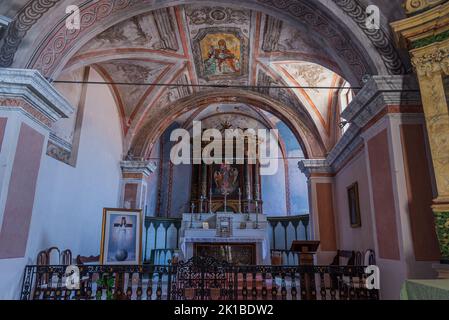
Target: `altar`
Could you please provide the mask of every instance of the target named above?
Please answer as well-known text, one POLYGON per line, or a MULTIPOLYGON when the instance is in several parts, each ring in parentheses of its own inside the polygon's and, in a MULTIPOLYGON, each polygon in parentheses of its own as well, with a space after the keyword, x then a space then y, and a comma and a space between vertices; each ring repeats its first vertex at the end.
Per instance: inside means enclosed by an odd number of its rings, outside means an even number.
POLYGON ((194 256, 203 255, 213 256, 215 258, 224 260, 234 264, 256 264, 261 265, 270 263, 270 253, 268 231, 268 223, 265 215, 252 213, 248 214, 230 213, 188 213, 184 214, 181 229, 180 246, 183 256, 183 258, 187 260, 194 256))

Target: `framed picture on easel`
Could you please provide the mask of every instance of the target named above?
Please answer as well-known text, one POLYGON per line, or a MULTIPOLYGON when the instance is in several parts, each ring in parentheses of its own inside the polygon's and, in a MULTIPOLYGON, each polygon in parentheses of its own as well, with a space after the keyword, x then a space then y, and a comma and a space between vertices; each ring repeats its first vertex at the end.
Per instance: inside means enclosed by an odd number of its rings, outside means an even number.
POLYGON ((103 211, 102 237, 101 244, 100 263, 107 265, 136 265, 141 263, 142 249, 141 245, 142 233, 142 211, 138 210, 122 209, 104 208, 103 211))
POLYGON ((347 190, 348 200, 349 212, 350 224, 352 228, 357 228, 361 227, 361 222, 360 207, 359 200, 358 183, 356 182, 348 187, 347 190))

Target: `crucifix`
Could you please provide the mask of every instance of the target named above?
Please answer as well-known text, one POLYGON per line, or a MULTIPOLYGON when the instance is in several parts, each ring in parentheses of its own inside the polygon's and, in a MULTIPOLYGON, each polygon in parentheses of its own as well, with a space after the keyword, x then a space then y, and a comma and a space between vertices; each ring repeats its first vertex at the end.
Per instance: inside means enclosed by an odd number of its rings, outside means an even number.
POLYGON ((133 226, 133 224, 128 224, 126 220, 126 217, 122 217, 121 219, 121 223, 116 223, 115 222, 114 227, 119 228, 119 227, 124 228, 132 228, 133 226))
POLYGON ((127 223, 126 218, 127 217, 121 217, 121 222, 119 223, 115 223, 113 226, 113 227, 118 229, 119 234, 118 241, 120 244, 124 244, 124 243, 126 239, 126 230, 132 228, 133 228, 133 224, 127 223))

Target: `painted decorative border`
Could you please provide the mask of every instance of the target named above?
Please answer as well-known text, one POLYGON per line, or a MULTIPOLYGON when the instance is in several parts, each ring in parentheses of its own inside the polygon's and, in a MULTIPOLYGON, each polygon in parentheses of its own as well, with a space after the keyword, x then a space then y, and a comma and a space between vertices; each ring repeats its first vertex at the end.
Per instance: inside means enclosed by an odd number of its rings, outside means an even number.
POLYGON ((359 27, 365 34, 377 50, 390 74, 395 75, 406 74, 406 69, 396 49, 393 44, 393 41, 381 28, 377 30, 375 29, 370 30, 366 26, 366 22, 367 16, 365 8, 359 4, 357 0, 333 0, 359 27))
MULTIPOLYGON (((151 0, 134 1, 130 0, 113 1, 106 0, 87 4, 82 8, 81 17, 81 30, 71 31, 61 25, 55 26, 55 30, 40 47, 26 67, 41 70, 45 76, 49 76, 54 72, 56 63, 74 43, 75 39, 81 34, 89 31, 95 24, 99 23, 112 14, 124 10, 128 10, 132 7, 143 6, 151 0)), ((286 12, 302 20, 328 39, 341 57, 347 61, 356 75, 361 79, 364 75, 374 71, 366 69, 370 66, 363 58, 363 54, 339 31, 338 25, 331 25, 326 17, 319 15, 315 9, 304 4, 304 0, 291 0, 287 1, 271 0, 257 0, 261 3, 286 12)), ((18 16, 11 24, 3 46, 0 50, 0 66, 7 67, 12 65, 14 56, 27 32, 44 14, 57 4, 60 0, 37 0, 29 2, 20 12, 18 16)), ((367 35, 378 50, 392 74, 401 73, 404 69, 396 52, 383 31, 367 35)), ((356 0, 334 0, 348 15, 360 22, 365 12, 356 0)), ((366 33, 368 31, 361 29, 366 33)))
POLYGON ((13 62, 15 54, 27 33, 38 20, 48 11, 57 4, 61 0, 34 0, 29 2, 19 13, 16 19, 13 20, 9 26, 5 40, 0 52, 0 67, 10 67, 13 62))

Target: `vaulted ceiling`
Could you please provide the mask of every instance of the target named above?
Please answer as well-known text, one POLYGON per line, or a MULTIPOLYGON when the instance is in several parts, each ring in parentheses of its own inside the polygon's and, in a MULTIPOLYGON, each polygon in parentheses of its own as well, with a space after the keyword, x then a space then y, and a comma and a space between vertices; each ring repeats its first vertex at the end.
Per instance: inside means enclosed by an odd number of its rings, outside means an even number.
MULTIPOLYGON (((81 11, 82 30, 69 32, 62 25, 53 27, 36 48, 31 56, 24 53, 22 58, 20 48, 8 44, 11 34, 7 35, 0 56, 0 63, 18 66, 22 64, 37 69, 50 78, 66 78, 86 66, 91 66, 108 82, 119 109, 126 147, 143 156, 149 153, 156 133, 161 133, 176 117, 194 108, 206 108, 213 102, 245 103, 272 112, 285 122, 306 145, 305 152, 310 156, 324 155, 334 145, 337 138, 338 89, 314 89, 313 87, 338 87, 348 82, 355 86, 360 85, 365 74, 404 72, 404 66, 385 32, 381 30, 381 37, 377 36, 377 52, 375 39, 366 34, 359 44, 347 40, 346 28, 358 21, 349 15, 341 19, 348 25, 339 29, 338 24, 323 7, 322 0, 317 0, 315 9, 309 1, 298 0, 285 2, 263 0, 241 2, 245 5, 210 5, 210 1, 179 1, 187 4, 163 7, 149 12, 144 6, 146 2, 118 1, 122 4, 105 0, 86 2, 81 11), (287 10, 294 19, 282 19, 281 10, 287 10), (6 52, 14 51, 14 63, 6 52), (203 85, 220 85, 229 87, 211 88, 203 85), (150 85, 155 83, 164 83, 170 86, 150 85), (363 41, 372 43, 364 47, 363 41), (142 85, 125 85, 136 82, 142 85), (278 85, 285 88, 271 88, 278 85), (257 5, 260 10, 252 9, 257 5), (237 86, 249 86, 243 89, 237 86)), ((346 13, 351 10, 347 3, 356 4, 355 13, 362 2, 334 0, 329 10, 335 7, 346 13)), ((51 8, 50 4, 66 2, 56 0, 45 2, 36 0, 42 6, 51 8)), ((390 8, 401 1, 388 1, 390 8)), ((353 31, 353 36, 365 31, 353 31)), ((24 11, 18 11, 19 18, 24 11)), ((19 1, 15 1, 19 9, 19 1)))

